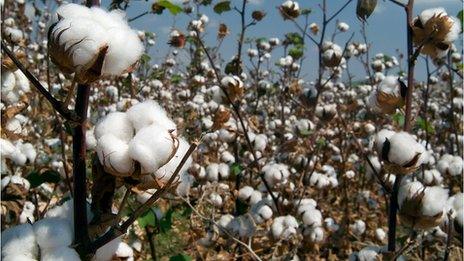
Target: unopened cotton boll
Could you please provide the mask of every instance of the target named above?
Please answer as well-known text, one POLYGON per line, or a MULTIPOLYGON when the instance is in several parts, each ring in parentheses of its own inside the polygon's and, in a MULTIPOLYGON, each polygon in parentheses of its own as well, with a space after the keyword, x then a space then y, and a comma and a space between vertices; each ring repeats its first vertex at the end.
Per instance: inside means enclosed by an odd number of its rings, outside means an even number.
POLYGON ((38 248, 36 239, 33 228, 30 224, 24 224, 16 226, 4 230, 1 234, 2 259, 8 256, 11 257, 20 256, 22 255, 29 258, 37 258, 38 252, 38 248))
POLYGON ((73 234, 69 222, 64 219, 55 217, 53 218, 46 218, 38 221, 34 223, 33 227, 37 242, 41 249, 50 249, 59 247, 63 246, 67 247, 71 245, 73 241, 73 234))
POLYGON ((137 132, 133 139, 129 142, 129 154, 132 159, 138 161, 142 167, 142 173, 150 173, 154 172, 167 163, 175 151, 176 145, 172 134, 166 129, 160 126, 154 124, 144 128, 137 132))
POLYGON ((176 126, 174 122, 169 118, 166 112, 159 104, 152 100, 148 100, 141 103, 136 104, 127 110, 127 116, 132 124, 136 131, 154 124, 161 126, 168 130, 174 130, 174 134, 176 134, 176 126))
POLYGON ((44 249, 41 253, 41 261, 79 261, 81 260, 78 253, 77 253, 75 249, 65 246, 55 248, 51 249, 44 249))

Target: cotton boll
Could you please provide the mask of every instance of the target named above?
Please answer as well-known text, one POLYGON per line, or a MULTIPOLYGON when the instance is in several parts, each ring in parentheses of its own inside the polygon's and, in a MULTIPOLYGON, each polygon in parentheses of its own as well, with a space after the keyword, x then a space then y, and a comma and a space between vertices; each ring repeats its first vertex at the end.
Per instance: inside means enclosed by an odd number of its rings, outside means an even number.
POLYGON ((285 184, 287 181, 288 176, 289 178, 290 173, 287 166, 282 164, 279 164, 273 163, 271 164, 266 165, 261 169, 264 173, 264 177, 268 184, 272 187, 277 186, 275 185, 285 184))
POLYGON ((97 145, 97 141, 94 134, 94 128, 92 128, 92 129, 86 132, 86 141, 87 149, 89 150, 93 150, 95 149, 97 145))
POLYGON ((102 136, 107 134, 111 134, 115 137, 123 141, 127 142, 131 140, 134 134, 134 131, 128 116, 126 113, 118 112, 114 112, 107 115, 100 120, 98 122, 95 127, 94 133, 97 140, 99 140, 102 136))
MULTIPOLYGON (((67 17, 71 18, 72 17, 83 17, 90 18, 92 14, 89 8, 86 7, 82 5, 72 3, 66 4, 60 6, 56 11, 57 16, 58 14, 63 17, 67 17)), ((56 21, 59 18, 55 17, 56 21)))
POLYGON ((260 205, 256 208, 252 209, 252 214, 254 219, 256 223, 260 224, 271 218, 273 214, 273 212, 272 208, 267 205, 260 205))
POLYGON ((224 163, 220 163, 218 166, 218 169, 219 175, 222 180, 226 180, 229 177, 230 173, 230 169, 229 165, 224 163))
POLYGON ((31 143, 24 143, 20 145, 20 150, 25 156, 30 163, 32 163, 35 161, 37 154, 37 153, 35 149, 31 143))
MULTIPOLYGON (((221 216, 218 222, 218 225, 222 228, 228 230, 232 221, 234 218, 233 216, 229 214, 226 214, 221 216)), ((222 230, 220 230, 220 234, 223 234, 222 230)))
POLYGON ((115 256, 119 258, 124 259, 128 261, 130 261, 134 259, 133 257, 134 255, 133 249, 127 244, 124 242, 120 242, 118 246, 118 248, 116 252, 115 251, 115 256))
POLYGON ((262 193, 259 191, 258 190, 254 190, 251 195, 249 199, 249 203, 252 205, 258 203, 260 200, 261 202, 262 197, 262 193))
POLYGON ((440 213, 443 213, 445 209, 447 200, 448 200, 448 190, 438 186, 433 186, 435 187, 427 187, 425 191, 424 197, 422 199, 422 206, 421 211, 423 215, 430 216, 434 216, 440 213))
MULTIPOLYGON (((425 152, 424 148, 421 144, 417 143, 415 139, 407 132, 400 132, 393 135, 390 139, 390 149, 388 153, 388 158, 389 162, 402 166, 409 163, 416 155, 425 152)), ((415 165, 416 167, 422 163, 418 161, 415 165)))
MULTIPOLYGON (((171 177, 174 173, 177 167, 188 150, 190 146, 188 142, 183 138, 179 138, 179 145, 177 150, 173 158, 166 164, 157 170, 155 174, 158 180, 162 182, 162 183, 166 183, 171 177)), ((181 174, 187 171, 190 167, 192 163, 192 158, 190 155, 187 160, 184 164, 179 172, 179 174, 181 174)))
POLYGON ((37 258, 38 252, 38 248, 33 228, 30 224, 24 224, 16 226, 4 230, 1 234, 2 259, 8 256, 13 257, 19 255, 19 256, 23 255, 30 258, 37 258))
POLYGON ((376 239, 380 241, 384 241, 386 237, 386 235, 385 231, 381 228, 377 228, 375 231, 375 235, 376 239))
POLYGON ((30 186, 30 184, 28 180, 16 174, 10 177, 10 183, 15 184, 22 186, 27 190, 29 190, 30 186))
POLYGON ((383 145, 387 138, 389 140, 395 133, 396 132, 387 129, 383 129, 377 133, 374 137, 374 145, 377 152, 380 157, 382 151, 383 145))
POLYGON ((248 186, 243 186, 238 192, 238 198, 244 202, 248 202, 254 190, 252 187, 248 186))
POLYGON ((44 249, 41 253, 41 261, 79 261, 81 260, 78 253, 77 253, 75 249, 69 247, 63 246, 59 247, 50 249, 44 249))
POLYGON ((149 173, 154 172, 167 163, 175 151, 175 144, 171 133, 166 129, 158 125, 154 124, 138 131, 129 144, 129 156, 140 163, 142 167, 142 173, 149 173))
POLYGON ((221 207, 223 203, 223 199, 222 198, 219 194, 215 193, 212 193, 209 195, 209 199, 212 204, 216 207, 221 207))
POLYGON ((310 209, 309 209, 303 213, 302 219, 304 224, 308 226, 317 227, 322 225, 322 215, 320 211, 314 208, 310 209))
POLYGON ((219 179, 219 165, 216 163, 210 163, 206 168, 206 176, 208 180, 212 182, 220 180, 219 179))
POLYGON ((65 219, 59 218, 53 217, 55 218, 47 218, 37 221, 33 226, 35 237, 36 235, 37 242, 41 249, 50 249, 59 247, 64 246, 70 246, 73 240, 73 234, 70 225, 65 219))
POLYGON ((105 75, 118 75, 123 73, 132 67, 140 58, 143 52, 144 48, 140 40, 135 32, 127 28, 113 28, 106 33, 110 36, 108 40, 109 46, 102 69, 102 73, 105 75))
POLYGON ((28 201, 27 200, 24 204, 24 206, 19 218, 20 223, 25 223, 29 221, 32 222, 36 221, 35 220, 34 214, 35 206, 32 202, 28 201))
POLYGON ((129 145, 124 141, 118 138, 111 134, 106 134, 98 139, 96 151, 101 164, 105 167, 105 170, 115 175, 124 176, 128 176, 132 174, 134 167, 134 163, 131 158, 130 149, 129 145))
POLYGON ((334 232, 339 231, 337 230, 341 227, 337 224, 336 224, 334 220, 332 219, 334 218, 326 218, 325 220, 324 218, 324 223, 327 228, 331 231, 334 232))
POLYGON ((355 223, 350 225, 350 228, 353 233, 358 236, 360 236, 365 233, 366 228, 366 224, 361 220, 356 220, 355 223))
POLYGON ((163 127, 168 130, 176 130, 176 126, 174 122, 168 117, 165 111, 159 104, 152 100, 148 100, 141 103, 139 103, 133 106, 126 112, 129 119, 133 126, 137 132, 141 129, 148 126, 155 124, 163 127))
POLYGON ((423 191, 424 187, 422 183, 418 181, 413 182, 409 180, 403 180, 398 193, 398 202, 400 209, 402 206, 403 202, 407 199, 409 199, 416 195, 420 192, 423 191))
POLYGON ((15 80, 15 87, 19 90, 23 92, 29 92, 30 90, 30 86, 28 78, 23 74, 21 70, 20 71, 19 69, 14 72, 15 80))
POLYGON ((235 158, 229 151, 225 151, 221 153, 221 160, 226 163, 231 164, 235 162, 235 158))
POLYGON ((254 147, 255 151, 259 151, 264 152, 265 149, 267 145, 267 136, 263 134, 257 134, 254 140, 254 147))
POLYGON ((324 238, 324 231, 322 227, 313 227, 315 228, 310 228, 309 238, 311 242, 317 243, 318 242, 322 242, 324 238))
POLYGON ((21 123, 16 118, 12 118, 7 121, 5 126, 6 130, 10 131, 11 132, 16 134, 20 134, 22 130, 21 123))

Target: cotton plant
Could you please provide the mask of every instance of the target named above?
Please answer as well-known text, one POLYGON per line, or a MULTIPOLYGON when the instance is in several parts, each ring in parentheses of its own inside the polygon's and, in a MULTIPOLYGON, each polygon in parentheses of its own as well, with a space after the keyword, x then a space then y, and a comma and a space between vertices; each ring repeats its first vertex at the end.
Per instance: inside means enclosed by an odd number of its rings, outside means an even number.
POLYGON ((132 71, 143 52, 143 46, 136 32, 130 28, 125 19, 125 13, 121 11, 116 10, 109 12, 97 7, 88 8, 84 6, 75 4, 64 4, 57 9, 54 23, 50 26, 49 30, 48 47, 51 60, 65 73, 75 73, 75 78, 78 82, 87 83, 97 80, 102 76, 113 75, 119 75, 123 73, 132 71))

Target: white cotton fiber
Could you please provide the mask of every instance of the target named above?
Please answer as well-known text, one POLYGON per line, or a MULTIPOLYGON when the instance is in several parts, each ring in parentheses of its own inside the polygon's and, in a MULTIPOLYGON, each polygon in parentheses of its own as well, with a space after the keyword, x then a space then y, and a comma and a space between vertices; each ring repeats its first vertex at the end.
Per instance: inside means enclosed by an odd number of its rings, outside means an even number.
POLYGON ((23 255, 32 258, 36 258, 38 254, 38 248, 36 239, 33 228, 30 224, 24 224, 6 229, 2 231, 1 236, 2 258, 8 256, 13 257, 19 255, 23 255))
MULTIPOLYGON (((157 170, 155 174, 157 179, 161 181, 163 183, 167 182, 175 171, 177 167, 188 150, 190 146, 188 142, 183 138, 179 138, 179 145, 177 150, 173 158, 166 164, 157 170)), ((187 171, 190 167, 192 163, 192 158, 190 155, 189 157, 179 172, 179 177, 182 173, 187 172, 187 171)))
POLYGON ((2 261, 37 261, 37 259, 35 258, 33 258, 27 255, 21 254, 13 254, 15 255, 10 255, 3 257, 2 256, 2 261))
POLYGON ((130 156, 128 143, 124 141, 119 139, 111 134, 107 134, 99 138, 96 149, 100 162, 104 165, 106 170, 116 175, 128 176, 133 173, 134 163, 130 156))
POLYGON ((96 126, 94 131, 96 139, 99 140, 102 136, 107 134, 111 134, 123 141, 127 142, 131 140, 134 134, 134 130, 127 114, 122 112, 112 112, 107 115, 97 122, 96 126))
POLYGON ((95 254, 94 259, 96 261, 106 261, 111 260, 118 249, 119 245, 121 241, 121 237, 117 237, 119 238, 114 239, 98 249, 95 254))
POLYGON ((125 19, 125 13, 119 10, 108 12, 98 7, 88 8, 83 6, 72 4, 66 4, 58 8, 57 12, 61 18, 55 18, 58 22, 52 32, 51 42, 58 37, 58 32, 65 28, 70 28, 62 34, 60 41, 60 45, 64 46, 67 50, 70 46, 71 60, 71 66, 78 70, 80 65, 92 65, 96 58, 96 55, 102 47, 107 46, 108 48, 104 61, 103 60, 102 74, 107 75, 118 75, 130 69, 131 66, 136 63, 142 54, 144 48, 135 31, 131 30, 125 19), (83 41, 74 45, 73 44, 83 39, 83 41))
MULTIPOLYGON (((400 132, 393 135, 390 139, 390 149, 388 154, 388 158, 389 162, 402 166, 410 162, 414 157, 418 153, 425 153, 425 148, 414 139, 409 133, 405 132, 400 132)), ((419 160, 416 164, 416 166, 422 164, 419 160)))
POLYGON ((320 211, 314 208, 310 209, 309 209, 303 213, 302 219, 304 224, 308 226, 316 227, 322 225, 322 215, 320 211))
POLYGON ((418 181, 411 182, 410 180, 403 180, 398 193, 398 202, 400 209, 402 206, 403 202, 407 199, 409 199, 416 195, 422 191, 423 191, 424 187, 422 183, 418 181))
POLYGON ((247 202, 250 198, 254 190, 252 187, 248 186, 243 186, 238 192, 238 198, 244 202, 247 202))
POLYGON ((120 242, 117 250, 115 253, 116 257, 120 258, 124 258, 127 260, 133 260, 133 254, 134 256, 133 250, 128 244, 124 242, 120 242))
POLYGON ((137 104, 133 106, 127 110, 127 116, 131 122, 136 131, 138 131, 143 128, 155 124, 161 126, 168 130, 176 130, 176 126, 174 122, 168 117, 165 111, 159 104, 152 100, 148 100, 137 104))
POLYGON ((356 220, 355 223, 350 225, 350 228, 351 230, 354 234, 359 236, 363 234, 366 230, 366 225, 364 221, 360 220, 356 220))
POLYGON ((36 150, 35 149, 31 143, 24 143, 20 145, 20 150, 26 157, 29 162, 32 163, 35 161, 37 154, 36 150))
POLYGON ((175 153, 175 144, 173 138, 167 129, 155 124, 154 124, 138 131, 129 144, 129 154, 132 159, 138 161, 142 166, 142 173, 153 173, 165 164, 167 163, 173 153, 175 153))
POLYGON ((45 218, 34 223, 33 227, 37 242, 41 249, 48 249, 55 248, 63 246, 71 246, 73 239, 73 234, 69 222, 61 218, 45 218))
POLYGON ((144 48, 140 40, 135 32, 126 28, 115 28, 108 31, 107 34, 112 35, 109 39, 109 46, 106 58, 105 59, 102 70, 102 73, 106 75, 118 75, 123 73, 133 65, 139 59, 143 52, 144 48))
POLYGON ((41 261, 79 261, 81 260, 78 254, 75 249, 69 247, 63 246, 51 249, 43 249, 41 252, 41 261))
POLYGON ((428 187, 425 189, 425 193, 423 198, 422 201, 422 206, 421 211, 423 215, 430 216, 434 216, 438 214, 443 212, 446 208, 446 203, 448 199, 448 190, 438 186, 434 186, 432 187, 428 187))
POLYGON ((433 8, 427 9, 421 12, 420 16, 419 14, 420 21, 421 19, 422 24, 425 24, 428 20, 434 16, 441 15, 447 15, 447 14, 444 8, 440 7, 436 8, 433 8))
POLYGON ((395 133, 396 132, 387 129, 383 129, 377 133, 374 137, 374 143, 375 149, 379 155, 380 156, 382 155, 380 155, 382 151, 383 145, 386 140, 386 139, 390 139, 395 133))

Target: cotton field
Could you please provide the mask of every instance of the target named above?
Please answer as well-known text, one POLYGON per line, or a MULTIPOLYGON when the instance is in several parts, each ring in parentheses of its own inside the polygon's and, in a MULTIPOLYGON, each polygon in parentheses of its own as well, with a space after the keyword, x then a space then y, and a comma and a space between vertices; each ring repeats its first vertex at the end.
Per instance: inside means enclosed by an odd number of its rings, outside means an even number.
POLYGON ((152 260, 462 260, 464 211, 463 176, 463 19, 462 2, 407 0, 282 1, 278 0, 152 0, 148 1, 96 0, 76 1, 50 0, 1 0, 1 189, 1 259, 7 261, 152 260))

